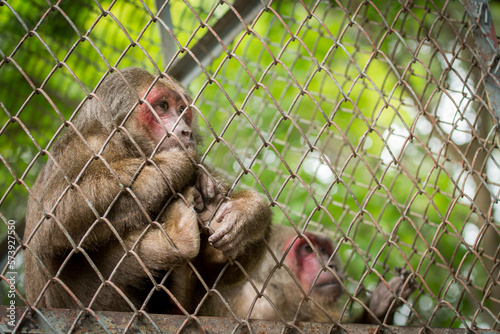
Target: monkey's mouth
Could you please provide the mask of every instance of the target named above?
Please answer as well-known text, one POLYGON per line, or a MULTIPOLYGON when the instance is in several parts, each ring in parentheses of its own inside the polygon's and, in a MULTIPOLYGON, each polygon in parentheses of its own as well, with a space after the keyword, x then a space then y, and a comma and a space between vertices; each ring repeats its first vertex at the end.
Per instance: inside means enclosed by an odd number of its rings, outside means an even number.
MULTIPOLYGON (((185 149, 192 149, 196 148, 196 145, 192 142, 183 142, 182 145, 183 145, 185 149)), ((178 146, 182 148, 181 145, 178 145, 178 146)))
POLYGON ((341 284, 337 282, 333 282, 329 283, 325 283, 317 285, 314 286, 313 291, 315 298, 321 298, 322 300, 335 302, 333 301, 335 301, 342 295, 344 291, 341 284))
POLYGON ((319 284, 315 285, 314 289, 324 292, 332 290, 332 292, 342 293, 342 285, 337 282, 329 282, 331 283, 327 283, 319 284))
POLYGON ((196 142, 194 139, 190 138, 166 138, 160 146, 164 149, 168 149, 176 147, 179 148, 183 148, 188 149, 190 148, 195 149, 196 147, 196 142))
POLYGON ((186 139, 182 140, 183 145, 187 148, 194 148, 192 149, 196 148, 196 140, 195 142, 194 138, 188 138, 190 139, 186 139))

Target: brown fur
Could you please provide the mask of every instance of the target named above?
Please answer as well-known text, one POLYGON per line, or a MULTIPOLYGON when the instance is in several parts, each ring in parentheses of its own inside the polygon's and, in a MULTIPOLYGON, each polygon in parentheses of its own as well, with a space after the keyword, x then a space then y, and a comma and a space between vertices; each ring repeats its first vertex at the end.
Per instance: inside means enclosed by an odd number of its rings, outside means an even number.
MULTIPOLYGON (((246 281, 236 285, 215 287, 221 294, 212 293, 200 312, 205 315, 218 316, 235 316, 241 319, 247 318, 282 321, 340 322, 340 312, 343 306, 337 301, 345 289, 339 263, 332 255, 333 246, 327 237, 319 233, 307 233, 299 239, 294 228, 283 226, 273 226, 269 245, 277 260, 268 251, 259 267, 251 274, 251 282, 246 281), (306 246, 313 246, 314 254, 307 258, 311 261, 305 263, 298 247, 293 247, 300 242, 306 246), (319 277, 325 278, 330 284, 321 286, 319 277), (263 295, 258 297, 258 292, 263 295), (316 280, 315 285, 310 286, 316 280)), ((414 282, 403 272, 401 275, 391 278, 387 283, 381 282, 374 291, 371 299, 366 303, 367 307, 359 319, 347 319, 347 322, 378 323, 383 322, 391 325, 395 310, 400 303, 394 302, 394 293, 405 300, 414 290, 414 282)))
MULTIPOLYGON (((187 261, 198 264, 204 279, 213 282, 228 259, 211 258, 208 243, 209 234, 204 230, 200 230, 194 208, 199 206, 201 194, 213 197, 224 193, 225 187, 220 188, 219 193, 206 190, 216 188, 210 178, 203 178, 197 167, 194 143, 199 137, 195 118, 189 110, 180 112, 191 103, 183 88, 167 77, 155 82, 156 78, 140 68, 128 68, 112 74, 103 81, 92 99, 85 102, 72 126, 53 145, 46 165, 42 170, 32 188, 27 210, 25 240, 26 297, 29 303, 36 307, 66 308, 89 307, 98 310, 130 311, 147 303, 145 310, 169 312, 176 308, 173 303, 178 302, 190 311, 197 304, 190 292, 199 284, 192 280, 192 268, 187 261), (159 99, 167 99, 170 106, 186 117, 166 136, 173 122, 167 120, 164 125, 155 121, 163 115, 154 115, 150 121, 156 130, 145 131, 145 123, 138 118, 139 109, 145 115, 157 112, 159 99), (179 300, 168 303, 155 304, 155 296, 148 302, 147 298, 153 287, 166 277, 161 289, 179 300)), ((228 230, 225 236, 228 240, 240 240, 239 233, 256 232, 248 242, 215 245, 221 252, 233 256, 245 266, 256 266, 270 225, 270 210, 264 200, 253 192, 244 195, 235 195, 225 199, 230 210, 222 218, 223 225, 236 227, 228 230), (246 197, 247 206, 236 204, 241 202, 239 196, 246 197)), ((231 266, 228 283, 243 276, 236 266, 231 266)))
MULTIPOLYGON (((338 320, 339 314, 339 309, 336 301, 342 291, 341 285, 337 278, 341 280, 342 276, 337 271, 338 262, 334 259, 328 263, 329 256, 325 256, 320 250, 315 250, 322 260, 317 259, 319 266, 331 273, 335 272, 336 277, 332 274, 332 282, 336 281, 337 285, 330 289, 331 294, 326 294, 315 287, 310 290, 300 280, 298 271, 292 268, 295 255, 289 248, 290 243, 297 242, 297 233, 293 228, 284 226, 273 226, 270 242, 270 246, 278 262, 274 259, 272 255, 268 252, 257 270, 252 274, 251 279, 255 288, 247 281, 237 285, 216 287, 229 303, 231 310, 226 307, 217 295, 212 295, 204 306, 202 313, 215 316, 231 316, 231 311, 239 318, 251 318, 269 320, 325 321, 338 320), (263 296, 257 299, 257 291, 263 291, 263 296)), ((315 233, 309 233, 309 241, 313 246, 316 240, 328 240, 325 236, 315 233)), ((305 268, 299 270, 315 270, 315 275, 320 270, 305 268)))

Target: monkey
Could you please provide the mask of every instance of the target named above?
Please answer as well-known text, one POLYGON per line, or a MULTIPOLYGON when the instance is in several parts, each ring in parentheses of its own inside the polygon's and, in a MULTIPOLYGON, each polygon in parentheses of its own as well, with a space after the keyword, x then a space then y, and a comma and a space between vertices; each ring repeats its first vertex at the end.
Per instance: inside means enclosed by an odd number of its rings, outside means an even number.
POLYGON ((406 276, 393 277, 387 284, 379 283, 361 316, 341 319, 340 297, 345 293, 344 279, 338 258, 334 253, 331 239, 320 233, 305 232, 299 235, 295 229, 289 226, 273 225, 269 245, 272 252, 268 252, 264 259, 248 280, 232 286, 216 287, 217 293, 213 293, 203 306, 202 313, 211 316, 232 316, 265 320, 329 322, 336 321, 370 323, 378 323, 390 318, 395 310, 393 292, 402 298, 407 298, 414 290, 413 282, 406 283, 406 276), (258 293, 263 294, 257 299, 258 293), (224 301, 229 304, 229 308, 224 301))
POLYGON ((332 241, 321 234, 306 232, 301 239, 292 227, 277 225, 273 225, 269 243, 270 249, 257 269, 251 274, 250 281, 245 281, 238 284, 226 287, 215 287, 229 303, 231 310, 224 306, 219 296, 213 294, 203 306, 202 313, 206 315, 219 316, 230 316, 232 311, 239 318, 252 318, 266 320, 328 321, 328 317, 338 317, 339 313, 335 303, 343 291, 342 284, 343 280, 338 261, 336 257, 330 258, 333 251, 332 241), (256 289, 263 292, 263 296, 255 301, 257 294, 256 289), (301 302, 309 295, 314 302, 301 302))
POLYGON ((263 197, 253 190, 229 193, 224 181, 212 177, 209 170, 199 162, 197 144, 202 140, 190 97, 183 87, 167 75, 153 75, 141 68, 132 67, 120 70, 115 69, 101 81, 96 89, 79 107, 78 115, 71 121, 65 121, 66 130, 53 144, 50 150, 43 150, 49 157, 31 189, 26 216, 26 230, 23 243, 25 257, 26 297, 31 306, 55 308, 91 308, 97 310, 128 311, 140 309, 165 313, 182 311, 191 313, 197 302, 190 293, 195 287, 192 271, 199 268, 201 280, 215 281, 223 268, 229 265, 220 282, 230 285, 246 277, 235 262, 251 271, 265 254, 264 245, 270 234, 271 210, 263 197), (216 203, 218 210, 214 219, 220 227, 215 230, 201 224, 197 214, 204 211, 204 202, 216 203), (151 293, 161 289, 172 301, 157 304, 151 293))

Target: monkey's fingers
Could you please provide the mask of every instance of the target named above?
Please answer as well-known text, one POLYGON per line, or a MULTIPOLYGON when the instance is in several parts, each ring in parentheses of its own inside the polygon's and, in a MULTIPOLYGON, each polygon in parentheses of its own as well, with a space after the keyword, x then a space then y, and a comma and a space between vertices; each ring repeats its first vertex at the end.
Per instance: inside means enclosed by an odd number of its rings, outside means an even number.
POLYGON ((199 196, 194 196, 193 203, 194 206, 194 210, 197 212, 201 212, 205 209, 205 205, 201 194, 200 193, 196 191, 197 194, 199 194, 199 196))
MULTIPOLYGON (((374 313, 376 317, 383 320, 384 315, 386 314, 394 298, 392 293, 386 285, 382 282, 380 282, 373 293, 369 305, 369 309, 374 313)), ((387 284, 391 285, 391 281, 387 284)))
MULTIPOLYGON (((406 299, 413 291, 412 284, 405 284, 406 279, 402 276, 398 276, 392 278, 385 284, 381 282, 376 288, 374 292, 370 301, 369 307, 372 312, 382 321, 384 317, 389 310, 395 298, 395 295, 404 299, 406 299)), ((400 303, 400 301, 395 303, 391 310, 391 314, 395 311, 395 307, 397 307, 400 303)))
POLYGON ((200 173, 197 182, 197 187, 200 191, 202 195, 206 200, 210 200, 214 198, 215 198, 218 193, 218 189, 216 184, 211 177, 203 173, 200 173))
POLYGON ((231 211, 233 204, 232 206, 232 202, 229 202, 222 204, 217 213, 214 220, 215 220, 215 222, 221 225, 223 225, 223 222, 226 217, 231 211))
POLYGON ((240 219, 239 215, 235 212, 231 212, 225 216, 222 222, 222 226, 208 239, 212 246, 226 254, 237 254, 240 250, 244 248, 244 238, 247 237, 242 231, 240 219))
POLYGON ((221 248, 227 248, 226 246, 237 234, 235 230, 235 225, 231 223, 229 219, 223 221, 222 226, 215 231, 209 238, 209 243, 214 247, 220 250, 224 250, 221 248))
POLYGON ((239 247, 240 242, 239 238, 235 238, 230 234, 226 234, 216 241, 211 243, 213 247, 225 253, 229 252, 239 247))

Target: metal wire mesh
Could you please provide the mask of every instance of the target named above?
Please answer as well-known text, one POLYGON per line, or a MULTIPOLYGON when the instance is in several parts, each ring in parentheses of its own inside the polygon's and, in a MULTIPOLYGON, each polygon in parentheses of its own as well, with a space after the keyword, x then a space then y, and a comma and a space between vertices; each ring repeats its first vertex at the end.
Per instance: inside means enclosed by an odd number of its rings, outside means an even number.
MULTIPOLYGON (((0 289, 6 293, 1 304, 25 306, 22 252, 23 217, 31 188, 57 136, 78 113, 81 104, 108 71, 137 65, 153 72, 176 73, 187 88, 200 115, 203 161, 231 177, 232 187, 257 189, 268 199, 273 211, 273 225, 294 225, 298 231, 320 231, 334 239, 334 253, 342 264, 344 297, 339 303, 340 317, 333 320, 344 324, 349 314, 358 314, 377 283, 398 275, 397 268, 405 268, 416 283, 416 291, 406 298, 394 318, 395 325, 403 326, 500 329, 499 238, 500 153, 497 136, 498 120, 487 93, 487 80, 473 34, 474 25, 463 3, 456 1, 288 1, 254 2, 255 13, 222 31, 234 33, 226 39, 215 28, 229 11, 238 14, 238 1, 85 1, 9 2, 2 0, 0 4, 0 150, 0 207, 2 246, 7 249, 2 264, 0 289), (210 49, 203 36, 215 37, 218 47, 210 49), (206 46, 207 62, 192 50, 206 46), (195 60, 194 66, 179 66, 182 59, 195 60), (16 288, 13 297, 8 292, 13 284, 16 288), (9 273, 16 273, 14 285, 9 273)), ((491 5, 491 12, 500 11, 497 3, 491 5)), ((29 308, 37 310, 37 304, 28 304, 29 308)), ((76 320, 71 329, 79 328, 76 320)))

